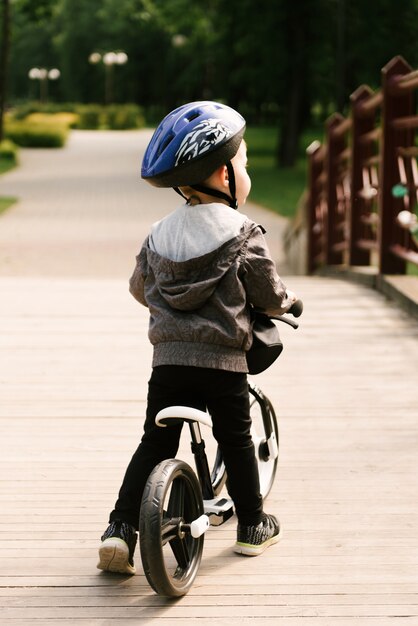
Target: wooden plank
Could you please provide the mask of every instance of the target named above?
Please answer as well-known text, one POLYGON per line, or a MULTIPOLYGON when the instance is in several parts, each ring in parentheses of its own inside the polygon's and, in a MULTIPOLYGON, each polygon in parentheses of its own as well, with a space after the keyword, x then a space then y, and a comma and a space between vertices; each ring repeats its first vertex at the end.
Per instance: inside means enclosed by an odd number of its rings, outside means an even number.
MULTIPOLYGON (((233 626, 241 624, 249 624, 252 626, 263 626, 263 624, 290 624, 293 626, 344 626, 359 623, 358 618, 354 617, 335 617, 327 618, 323 616, 319 616, 311 617, 307 615, 301 617, 294 615, 282 617, 271 617, 263 616, 262 618, 246 617, 238 617, 228 616, 228 623, 233 626)), ((380 626, 393 626, 399 624, 404 624, 408 617, 391 617, 387 618, 381 617, 370 616, 366 618, 362 618, 362 621, 368 624, 377 624, 380 626)), ((187 617, 187 624, 194 624, 197 626, 222 626, 225 622, 225 617, 209 617, 208 616, 195 618, 187 617)), ((100 618, 99 623, 103 626, 123 626, 127 623, 137 624, 139 617, 124 617, 120 619, 112 617, 108 619, 100 618)), ((155 622, 157 624, 184 624, 185 617, 170 617, 166 614, 146 618, 147 622, 155 622)), ((29 626, 34 623, 48 623, 42 616, 39 620, 35 617, 28 620, 14 619, 8 622, 14 626, 29 626)), ((94 618, 83 618, 79 620, 75 619, 71 620, 73 624, 97 624, 98 620, 94 618)), ((414 615, 409 623, 413 624, 415 619, 414 615)), ((218 613, 222 611, 218 609, 218 613)))
MULTIPOLYGON (((249 607, 253 618, 260 618, 273 617, 277 618, 290 617, 349 617, 353 618, 372 617, 402 617, 409 618, 417 616, 417 609, 410 606, 405 607, 394 605, 378 605, 370 607, 362 605, 347 607, 343 605, 323 606, 271 606, 267 605, 259 606, 253 604, 252 607, 237 605, 230 608, 223 606, 222 611, 224 619, 242 617, 247 619, 249 607)), ((158 608, 152 607, 121 606, 117 607, 107 606, 89 606, 79 607, 75 606, 63 607, 44 607, 36 609, 37 619, 54 620, 103 619, 121 618, 126 619, 144 619, 158 616, 158 608)), ((201 607, 185 608, 180 602, 177 604, 171 603, 170 610, 170 618, 207 618, 208 606, 201 607)), ((27 609, 16 607, 11 608, 3 607, 3 616, 6 620, 23 618, 27 617, 27 609)))
MULTIPOLYGON (((254 561, 234 556, 235 520, 207 534, 201 571, 189 595, 176 602, 156 597, 145 580, 137 554, 138 575, 128 578, 102 575, 96 570, 97 546, 127 462, 141 434, 152 351, 147 341, 147 312, 128 295, 127 281, 142 235, 166 211, 174 194, 160 189, 161 205, 143 191, 139 213, 134 154, 149 141, 149 130, 136 133, 72 133, 70 149, 58 152, 22 150, 22 167, 2 179, 2 184, 21 184, 22 199, 17 209, 3 216, 0 232, 0 291, 3 300, 0 309, 0 545, 4 561, 0 577, 1 623, 16 625, 68 623, 99 626, 148 622, 202 626, 223 624, 327 626, 417 624, 416 454, 418 421, 416 376, 418 328, 379 293, 331 278, 289 278, 287 282, 306 302, 300 330, 280 329, 286 347, 278 363, 255 380, 273 400, 280 417, 280 468, 267 508, 280 515, 285 531, 283 541, 254 561), (79 183, 69 188, 62 171, 79 183), (50 183, 38 187, 39 176, 50 183)), ((280 240, 278 221, 271 218, 270 238, 280 240)), ((186 441, 179 454, 189 454, 186 441)))
MULTIPOLYGON (((168 602, 165 598, 156 595, 144 594, 138 588, 120 589, 114 592, 105 586, 94 588, 49 588, 0 590, 0 606, 18 607, 23 605, 28 607, 77 606, 125 606, 133 603, 137 606, 163 606, 168 602)), ((394 606, 398 605, 413 606, 417 604, 417 595, 404 593, 361 593, 331 594, 316 592, 312 590, 296 593, 286 592, 277 597, 272 588, 264 594, 263 589, 259 584, 253 592, 243 598, 238 588, 230 593, 225 593, 222 601, 224 606, 234 606, 239 602, 241 606, 264 605, 275 606, 279 605, 308 606, 336 606, 384 605, 394 606)), ((202 589, 197 593, 187 595, 180 601, 183 607, 207 606, 208 598, 216 596, 216 588, 211 587, 208 593, 202 589)))
MULTIPOLYGON (((256 380, 280 409, 280 468, 267 508, 278 513, 286 531, 282 542, 258 559, 243 559, 231 552, 235 536, 235 520, 208 533, 198 579, 187 597, 174 604, 156 596, 148 586, 137 555, 138 574, 131 578, 101 575, 96 569, 97 545, 125 467, 137 443, 143 420, 150 351, 146 343, 146 312, 131 303, 118 281, 68 281, 68 286, 45 280, 6 281, 7 305, 1 312, 0 340, 9 361, 0 365, 0 432, 3 448, 0 458, 0 544, 3 560, 0 588, 1 619, 16 626, 27 623, 122 624, 144 620, 160 623, 215 624, 290 624, 332 626, 361 623, 367 626, 417 622, 418 561, 416 484, 417 398, 415 379, 418 332, 409 319, 372 291, 334 280, 297 278, 293 281, 307 303, 299 332, 283 329, 286 346, 282 361, 256 380), (23 292, 36 304, 28 315, 23 292), (212 615, 222 606, 222 617, 212 615)), ((180 454, 190 459, 187 438, 183 440, 180 454)))

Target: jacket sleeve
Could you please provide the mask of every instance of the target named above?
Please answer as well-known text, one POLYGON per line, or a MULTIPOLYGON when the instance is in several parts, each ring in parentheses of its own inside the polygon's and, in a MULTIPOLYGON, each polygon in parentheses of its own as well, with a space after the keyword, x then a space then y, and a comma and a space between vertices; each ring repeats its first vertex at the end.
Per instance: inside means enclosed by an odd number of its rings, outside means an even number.
POLYGON ((292 304, 288 299, 286 295, 286 287, 277 273, 276 267, 268 249, 267 244, 260 228, 255 228, 247 242, 243 265, 244 272, 242 280, 244 285, 249 303, 256 308, 270 315, 278 315, 284 313, 292 304))
POLYGON ((145 282, 148 271, 147 270, 148 267, 145 243, 140 252, 136 258, 136 265, 129 282, 129 291, 137 301, 147 307, 148 305, 145 296, 145 282))

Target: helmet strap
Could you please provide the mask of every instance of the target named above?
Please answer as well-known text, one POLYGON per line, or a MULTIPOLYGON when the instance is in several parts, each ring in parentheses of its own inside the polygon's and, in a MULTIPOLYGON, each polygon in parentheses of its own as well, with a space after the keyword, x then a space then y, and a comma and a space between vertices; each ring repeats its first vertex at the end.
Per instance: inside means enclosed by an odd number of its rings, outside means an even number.
POLYGON ((234 169, 230 160, 226 164, 227 169, 229 178, 229 187, 232 199, 233 199, 234 205, 232 208, 236 208, 239 206, 238 205, 236 197, 236 182, 234 170, 234 169))
POLYGON ((225 200, 231 208, 236 209, 238 208, 238 205, 236 197, 236 186, 234 170, 231 162, 229 160, 226 164, 229 179, 229 183, 230 195, 227 194, 219 190, 210 188, 199 184, 195 185, 191 185, 191 188, 195 190, 206 194, 212 196, 225 200))
POLYGON ((187 201, 188 199, 181 191, 178 187, 173 187, 174 191, 181 196, 181 197, 187 201))
POLYGON ((190 185, 191 188, 197 191, 213 197, 219 198, 226 201, 230 207, 236 209, 237 207, 236 201, 235 201, 227 194, 221 191, 207 187, 203 185, 190 185))
MULTIPOLYGON (((225 200, 231 208, 236 209, 238 208, 238 205, 236 197, 236 186, 234 170, 231 162, 229 160, 226 164, 229 180, 229 187, 231 195, 229 195, 219 190, 210 188, 203 185, 198 184, 194 185, 188 185, 194 190, 205 194, 211 196, 219 198, 225 200)), ((181 191, 178 187, 172 188, 181 196, 187 201, 188 199, 181 191)))

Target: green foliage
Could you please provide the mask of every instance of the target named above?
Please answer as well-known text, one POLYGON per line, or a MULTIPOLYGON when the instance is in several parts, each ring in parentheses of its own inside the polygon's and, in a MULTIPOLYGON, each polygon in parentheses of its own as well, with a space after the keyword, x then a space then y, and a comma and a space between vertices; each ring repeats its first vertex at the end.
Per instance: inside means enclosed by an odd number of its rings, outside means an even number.
POLYGON ((418 277, 418 265, 417 265, 413 263, 407 263, 407 269, 406 273, 409 275, 416 276, 418 277))
POLYGON ((13 40, 11 66, 11 88, 15 97, 26 98, 29 90, 36 94, 37 82, 29 84, 27 73, 31 66, 60 67, 61 79, 49 87, 54 98, 85 102, 103 102, 105 74, 103 65, 92 66, 87 62, 92 51, 125 50, 130 58, 125 67, 115 67, 115 100, 119 102, 133 101, 146 106, 163 105, 167 111, 177 103, 196 98, 224 99, 249 111, 251 117, 256 121, 266 105, 275 104, 280 117, 285 109, 293 72, 301 74, 300 113, 302 119, 317 101, 324 105, 337 101, 341 89, 346 102, 350 93, 362 82, 378 83, 380 69, 394 54, 401 54, 414 65, 418 62, 418 50, 415 43, 418 26, 418 3, 414 0, 402 0, 402 12, 394 0, 367 3, 362 0, 278 0, 260 3, 255 0, 194 0, 87 0, 15 0, 13 4, 13 40))
POLYGON ((306 185, 306 178, 304 161, 298 160, 295 166, 291 168, 284 168, 276 166, 273 159, 268 162, 264 162, 259 159, 255 159, 253 165, 249 170, 252 180, 252 187, 250 199, 255 203, 270 209, 285 217, 294 217, 301 196, 306 185))
MULTIPOLYGON (((5 138, 0 144, 0 175, 14 168, 18 162, 18 147, 11 141, 5 138)), ((0 215, 14 203, 15 203, 17 199, 13 197, 4 197, 0 196, 0 215)))
POLYGON ((23 147, 41 147, 56 148, 64 146, 68 135, 68 129, 66 125, 60 124, 45 124, 33 123, 22 121, 13 121, 7 123, 5 129, 5 134, 7 138, 12 140, 16 144, 23 147))
POLYGON ((0 161, 5 169, 9 169, 18 163, 18 146, 8 139, 4 139, 0 144, 0 161))
POLYGON ((78 106, 77 112, 79 117, 77 125, 77 128, 81 129, 98 130, 102 125, 103 111, 103 107, 99 105, 87 105, 83 106, 78 106))
POLYGON ((17 198, 13 197, 1 197, 0 195, 0 215, 17 201, 17 198))
POLYGON ((277 168, 275 160, 275 148, 277 141, 277 130, 273 127, 249 127, 246 132, 245 138, 248 146, 248 169, 252 182, 252 187, 249 199, 257 204, 273 210, 281 215, 289 217, 293 216, 300 198, 306 185, 306 162, 303 154, 300 155, 294 167, 290 168, 277 168))
POLYGON ((145 121, 144 116, 141 110, 137 105, 131 104, 125 105, 113 105, 104 108, 104 122, 106 127, 112 130, 121 130, 139 128, 145 126, 145 121))
POLYGON ((143 127, 145 124, 144 116, 140 107, 134 104, 105 106, 97 105, 84 105, 76 107, 76 111, 79 117, 77 128, 84 129, 105 129, 118 130, 133 129, 143 127))
MULTIPOLYGON (((213 99, 227 102, 244 113, 249 123, 268 123, 275 126, 282 143, 275 151, 276 162, 279 155, 285 163, 296 155, 300 133, 312 124, 312 110, 324 118, 334 108, 346 113, 350 95, 361 82, 379 87, 381 69, 394 55, 401 54, 415 68, 418 64, 418 0, 366 2, 362 0, 280 0, 259 3, 255 0, 169 0, 14 0, 9 85, 11 100, 15 102, 40 96, 39 81, 28 81, 30 67, 59 68, 62 77, 56 81, 48 81, 49 99, 57 101, 136 103, 148 111, 166 113, 176 106, 190 100, 213 99), (88 60, 92 52, 104 53, 111 50, 124 50, 129 57, 126 65, 113 67, 110 73, 101 62, 93 66, 88 60)), ((110 116, 110 126, 124 127, 119 114, 110 116)))
POLYGON ((15 107, 13 110, 13 119, 18 120, 22 120, 34 113, 54 114, 63 112, 74 113, 79 105, 75 103, 55 103, 57 102, 42 103, 35 101, 29 101, 15 107))
POLYGON ((54 4, 55 4, 54 0, 14 0, 21 13, 25 15, 32 21, 41 21, 50 19, 52 15, 53 9, 54 4))
POLYGON ((99 104, 83 105, 72 103, 45 103, 29 102, 18 106, 13 111, 13 121, 20 121, 25 120, 31 122, 36 121, 41 124, 64 125, 81 129, 110 129, 119 130, 141 128, 145 126, 145 117, 142 108, 135 104, 131 104, 104 106, 99 104))

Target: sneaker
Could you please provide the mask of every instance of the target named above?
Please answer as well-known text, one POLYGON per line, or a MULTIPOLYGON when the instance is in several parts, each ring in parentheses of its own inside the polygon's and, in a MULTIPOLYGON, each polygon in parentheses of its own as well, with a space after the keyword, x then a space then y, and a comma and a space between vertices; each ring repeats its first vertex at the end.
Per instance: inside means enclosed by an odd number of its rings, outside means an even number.
POLYGON ((106 571, 124 574, 135 574, 136 570, 134 564, 133 557, 137 541, 137 532, 134 527, 124 522, 118 520, 111 523, 101 538, 102 542, 99 551, 99 562, 96 568, 106 571))
POLYGON ((237 541, 234 547, 234 551, 240 554, 251 556, 255 556, 261 554, 267 547, 276 543, 280 540, 282 534, 280 524, 276 517, 272 515, 265 515, 264 520, 257 525, 250 526, 246 526, 238 524, 237 535, 237 541))

